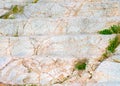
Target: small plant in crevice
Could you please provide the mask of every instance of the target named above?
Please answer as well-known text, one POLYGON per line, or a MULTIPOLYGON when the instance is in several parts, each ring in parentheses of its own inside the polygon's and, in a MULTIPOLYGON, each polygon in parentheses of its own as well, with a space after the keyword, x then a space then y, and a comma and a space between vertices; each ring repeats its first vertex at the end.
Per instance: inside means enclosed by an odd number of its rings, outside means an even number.
POLYGON ((120 43, 120 35, 115 35, 117 36, 113 39, 109 41, 109 43, 108 47, 107 47, 105 52, 102 56, 102 58, 100 58, 100 61, 102 61, 110 56, 114 53, 116 48, 117 48, 120 43))
POLYGON ((111 34, 119 34, 120 32, 120 25, 114 25, 110 27, 110 28, 99 31, 97 32, 100 34, 108 35, 111 34))
POLYGON ((33 0, 32 4, 33 3, 36 3, 40 0, 33 0))
POLYGON ((81 70, 85 70, 86 68, 86 64, 87 66, 86 61, 87 60, 82 60, 84 61, 78 61, 75 65, 75 69, 81 70))
POLYGON ((17 32, 12 36, 17 37, 19 36, 18 31, 17 29, 17 32))
POLYGON ((11 9, 12 13, 15 14, 19 13, 23 13, 24 9, 24 6, 14 5, 16 6, 12 6, 11 9))
POLYGON ((23 13, 24 9, 24 6, 15 5, 11 7, 9 11, 9 12, 6 13, 1 16, 0 17, 2 19, 14 19, 15 18, 14 15, 16 14, 23 13))
POLYGON ((109 45, 107 48, 107 50, 111 52, 112 53, 116 52, 115 51, 115 50, 120 43, 119 38, 117 35, 114 39, 110 40, 109 45))

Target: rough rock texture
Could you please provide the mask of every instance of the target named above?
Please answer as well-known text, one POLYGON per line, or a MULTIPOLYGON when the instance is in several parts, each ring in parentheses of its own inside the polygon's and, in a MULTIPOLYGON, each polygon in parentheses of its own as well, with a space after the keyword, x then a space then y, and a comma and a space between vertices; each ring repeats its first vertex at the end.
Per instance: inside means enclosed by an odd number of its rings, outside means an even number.
POLYGON ((101 62, 100 60, 103 56, 103 54, 107 52, 109 53, 106 49, 110 44, 110 40, 115 38, 116 34, 112 35, 99 35, 98 31, 108 28, 112 25, 120 24, 120 0, 37 0, 1 0, 0 5, 0 86, 11 86, 15 85, 26 86, 82 86, 120 86, 120 45, 116 48, 114 53, 105 58, 101 62), (85 61, 86 66, 84 70, 79 70, 75 67, 77 63, 81 63, 85 61), (16 8, 12 9, 15 5, 24 6, 23 13, 15 12, 19 9, 16 8))
POLYGON ((95 77, 93 78, 99 82, 109 82, 107 81, 112 82, 120 82, 120 76, 119 78, 120 72, 119 73, 120 67, 120 63, 113 62, 107 61, 103 61, 105 62, 102 62, 98 68, 97 68, 93 77, 95 77))
POLYGON ((57 36, 48 36, 30 37, 1 37, 0 42, 1 43, 0 48, 0 55, 4 55, 19 56, 23 56, 40 55, 72 55, 78 57, 86 58, 95 57, 99 57, 105 52, 105 48, 108 46, 109 42, 109 40, 115 37, 114 35, 102 36, 104 35, 61 35, 57 36))
POLYGON ((11 57, 3 56, 5 57, 0 57, 0 66, 1 64, 0 71, 1 69, 0 76, 0 81, 5 83, 14 84, 22 84, 26 83, 41 84, 42 86, 44 85, 57 83, 62 82, 73 75, 74 71, 75 73, 74 66, 75 62, 79 61, 79 59, 78 58, 70 57, 61 57, 55 56, 57 57, 49 56, 33 56, 28 58, 28 57, 21 58, 15 57, 11 57))
POLYGON ((50 18, 43 18, 37 19, 39 18, 31 19, 21 19, 7 20, 7 21, 2 19, 1 21, 0 19, 0 36, 15 36, 13 35, 18 34, 20 36, 29 36, 34 35, 32 36, 39 35, 54 35, 55 33, 55 35, 72 34, 79 34, 84 33, 93 34, 91 33, 95 34, 100 30, 105 29, 103 28, 107 28, 111 25, 112 25, 112 22, 118 22, 120 21, 120 17, 108 17, 110 18, 102 17, 103 18, 95 17, 71 17, 69 18, 56 18, 58 19, 50 18), (111 24, 109 24, 110 22, 111 24))

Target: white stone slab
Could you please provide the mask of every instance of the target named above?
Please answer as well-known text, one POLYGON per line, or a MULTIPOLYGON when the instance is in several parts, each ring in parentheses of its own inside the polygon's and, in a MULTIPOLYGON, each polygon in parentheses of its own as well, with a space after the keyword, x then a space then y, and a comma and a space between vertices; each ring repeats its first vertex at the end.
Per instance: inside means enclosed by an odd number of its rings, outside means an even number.
POLYGON ((120 63, 107 61, 103 61, 105 62, 102 62, 96 70, 93 76, 94 79, 98 82, 120 82, 120 76, 119 78, 120 75, 120 71, 119 73, 120 69, 120 63))
POLYGON ((120 82, 104 82, 102 83, 98 83, 95 85, 92 86, 120 86, 120 82))

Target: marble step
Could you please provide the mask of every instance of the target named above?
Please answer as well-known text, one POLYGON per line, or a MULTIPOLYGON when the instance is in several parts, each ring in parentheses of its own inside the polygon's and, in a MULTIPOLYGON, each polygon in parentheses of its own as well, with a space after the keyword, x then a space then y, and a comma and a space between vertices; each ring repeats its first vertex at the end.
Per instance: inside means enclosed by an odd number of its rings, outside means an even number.
POLYGON ((14 2, 19 3, 24 3, 33 2, 35 0, 1 0, 2 3, 16 3, 14 2))
POLYGON ((38 18, 55 18, 64 17, 83 16, 87 17, 91 16, 100 17, 107 17, 120 16, 120 2, 114 1, 116 2, 111 1, 107 2, 109 1, 103 2, 92 2, 86 1, 74 2, 76 1, 72 2, 44 2, 42 1, 41 3, 31 4, 26 5, 24 8, 24 10, 23 14, 19 14, 15 15, 15 18, 21 19, 38 18))
MULTIPOLYGON (((38 0, 37 3, 46 2, 82 2, 86 0, 38 0)), ((35 0, 1 0, 2 3, 16 3, 14 2, 19 3, 30 3, 34 1, 35 0)), ((107 1, 116 2, 120 2, 120 0, 89 0, 86 2, 109 2, 107 1)))
MULTIPOLYGON (((81 59, 72 57, 70 56, 33 56, 25 58, 14 57, 8 56, 0 56, 0 82, 2 83, 14 85, 29 84, 33 84, 39 86, 77 86, 84 86, 82 80, 81 82, 81 77, 78 77, 80 72, 74 69, 76 62, 81 61, 81 59), (60 83, 63 82, 65 83, 60 83)), ((101 63, 95 71, 94 75, 93 76, 94 80, 96 80, 96 82, 92 84, 90 82, 85 86, 119 86, 120 84, 120 79, 119 75, 120 63, 109 61, 105 61, 101 63)), ((5 86, 7 85, 3 85, 1 86, 5 86)), ((86 82, 85 79, 84 81, 86 82)))
MULTIPOLYGON (((70 2, 75 1, 75 2, 86 1, 84 0, 39 0, 38 3, 43 2, 58 2, 65 1, 63 2, 70 1, 70 2)), ((107 1, 116 2, 120 2, 120 0, 87 0, 89 2, 109 2, 107 1)))
MULTIPOLYGON (((115 62, 111 61, 103 61, 97 68, 92 76, 92 77, 95 81, 95 83, 90 82, 86 83, 87 81, 85 80, 81 77, 78 75, 82 72, 76 70, 75 68, 75 64, 78 62, 83 60, 85 58, 76 58, 73 56, 34 56, 22 58, 18 57, 4 56, 0 56, 0 82, 6 84, 16 85, 27 84, 33 84, 39 86, 77 86, 83 86, 85 82, 87 85, 84 86, 86 86, 119 86, 120 79, 119 76, 119 72, 120 66, 119 68, 120 63, 115 62)), ((86 76, 87 77, 90 75, 86 76)))
MULTIPOLYGON (((21 58, 6 56, 0 56, 0 82, 2 83, 14 85, 21 85, 23 86, 23 84, 31 84, 39 86, 53 86, 53 84, 61 83, 62 82, 66 81, 75 76, 75 71, 77 72, 77 70, 75 70, 75 67, 76 62, 80 61, 80 59, 68 56, 62 56, 64 57, 58 56, 33 56, 26 58, 21 58)), ((69 82, 69 83, 73 84, 75 79, 72 79, 72 82, 69 82)), ((78 77, 78 75, 76 72, 76 77, 78 77)), ((78 80, 76 79, 77 80, 76 83, 78 80)))
POLYGON ((82 33, 91 34, 97 34, 97 32, 106 28, 108 28, 114 24, 115 24, 119 23, 120 19, 120 17, 108 17, 110 18, 102 17, 101 18, 95 17, 72 17, 70 18, 60 18, 56 19, 52 18, 48 18, 32 19, 28 19, 30 20, 24 19, 17 19, 13 20, 9 19, 5 20, 4 19, 0 20, 0 36, 29 36, 33 35, 31 36, 49 35, 53 35, 70 34, 78 34, 82 33))
POLYGON ((19 15, 16 15, 15 18, 21 19, 25 18, 29 19, 27 18, 43 18, 41 17, 47 18, 45 17, 50 18, 58 18, 62 16, 63 17, 79 16, 84 16, 88 17, 90 16, 101 17, 105 17, 120 16, 120 3, 118 2, 102 2, 104 3, 98 2, 73 2, 67 3, 69 2, 64 3, 66 2, 57 3, 51 2, 47 3, 45 2, 41 2, 43 3, 31 4, 27 5, 29 6, 25 6, 24 11, 24 13, 19 15))
POLYGON ((21 57, 21 56, 25 57, 23 56, 41 55, 62 55, 60 56, 67 55, 71 55, 76 57, 89 58, 97 58, 101 57, 101 55, 105 52, 106 48, 109 44, 109 40, 114 38, 116 36, 114 35, 96 35, 83 34, 79 35, 62 35, 56 36, 58 35, 50 36, 43 36, 25 37, 0 37, 0 56, 8 55, 21 57))
MULTIPOLYGON (((83 3, 81 4, 85 3, 85 5, 90 5, 90 4, 94 5, 98 4, 99 5, 104 5, 106 6, 104 7, 108 7, 110 5, 105 5, 107 3, 109 4, 113 4, 112 3, 117 6, 118 3, 119 5, 120 1, 118 0, 99 0, 101 1, 93 0, 89 1, 91 0, 87 1, 83 0, 38 0, 38 3, 37 1, 38 4, 42 4, 46 3, 44 4, 49 3, 55 3, 60 4, 64 3, 65 4, 70 3, 68 4, 73 3, 77 3, 75 4, 79 3, 83 3)), ((4 8, 8 8, 13 5, 21 5, 28 4, 26 5, 30 4, 33 5, 31 4, 36 4, 37 3, 35 3, 32 2, 36 0, 1 0, 0 7, 0 9, 4 8)))

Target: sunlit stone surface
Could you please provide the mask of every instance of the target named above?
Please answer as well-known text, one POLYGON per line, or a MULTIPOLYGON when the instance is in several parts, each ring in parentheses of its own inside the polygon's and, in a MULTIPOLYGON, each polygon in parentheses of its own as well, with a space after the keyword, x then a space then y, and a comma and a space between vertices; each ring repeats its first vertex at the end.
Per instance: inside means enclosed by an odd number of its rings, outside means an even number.
MULTIPOLYGON (((24 85, 28 86, 31 84, 38 86, 120 86, 120 55, 120 45, 115 49, 115 53, 110 55, 108 58, 101 62, 99 61, 100 59, 106 51, 106 49, 109 45, 110 40, 114 38, 117 35, 99 35, 98 31, 111 27, 109 26, 120 24, 120 0, 39 0, 34 4, 35 0, 1 0, 0 5, 0 18, 1 16, 0 23, 0 86, 6 86, 19 85, 24 86, 24 85), (6 16, 7 13, 11 12, 11 7, 16 5, 24 6, 23 13, 11 13, 10 17, 8 16, 9 19, 2 19, 2 16, 6 16), (77 62, 82 62, 85 61, 86 67, 84 70, 78 70, 75 66, 77 62)), ((18 10, 15 7, 14 11, 18 10)))
POLYGON ((94 76, 93 76, 96 81, 97 79, 97 82, 117 82, 118 81, 119 83, 120 80, 120 76, 119 78, 120 72, 119 73, 120 67, 120 63, 107 61, 105 61, 101 63, 96 70, 94 76))
POLYGON ((1 37, 0 44, 1 42, 0 49, 0 55, 5 55, 18 56, 23 56, 40 55, 69 55, 85 58, 93 58, 91 57, 97 58, 98 56, 98 58, 105 52, 105 48, 108 46, 109 42, 109 40, 115 37, 115 35, 105 35, 107 36, 100 35, 86 35, 82 34, 84 35, 66 35, 52 36, 48 36, 30 37, 1 37))
POLYGON ((8 83, 13 84, 24 84, 31 83, 44 85, 58 83, 63 81, 73 74, 74 70, 74 66, 75 62, 79 61, 79 59, 78 58, 70 57, 71 56, 67 57, 51 56, 45 57, 47 56, 33 56, 29 58, 26 57, 22 58, 13 57, 9 57, 5 56, 7 57, 0 57, 0 63, 1 67, 0 76, 0 82, 8 83))
POLYGON ((84 33, 93 34, 91 33, 95 34, 100 30, 107 28, 109 28, 112 24, 112 22, 118 22, 120 21, 120 17, 112 17, 108 18, 102 17, 104 18, 100 17, 101 18, 95 17, 72 17, 68 18, 60 18, 56 19, 46 18, 48 19, 44 18, 38 19, 37 18, 33 19, 27 19, 29 20, 24 19, 20 19, 19 21, 19 19, 9 20, 5 21, 7 20, 0 20, 0 36, 16 36, 14 35, 18 34, 18 36, 29 36, 34 35, 32 36, 36 35, 34 36, 41 35, 55 35, 53 34, 57 35, 70 34, 79 34, 84 33))

